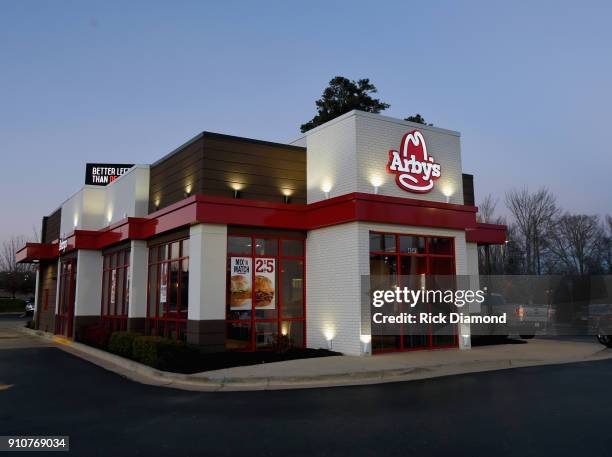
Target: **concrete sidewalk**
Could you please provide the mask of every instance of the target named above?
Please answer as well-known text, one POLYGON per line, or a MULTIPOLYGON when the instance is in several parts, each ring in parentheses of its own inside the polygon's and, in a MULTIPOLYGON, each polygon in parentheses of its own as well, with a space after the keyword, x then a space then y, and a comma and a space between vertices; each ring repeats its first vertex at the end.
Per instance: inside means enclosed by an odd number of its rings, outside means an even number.
POLYGON ((26 329, 22 330, 30 336, 35 335, 74 355, 133 380, 146 384, 198 391, 242 391, 346 386, 415 380, 450 375, 530 366, 612 359, 612 351, 595 342, 583 342, 534 339, 522 344, 516 343, 477 347, 470 350, 438 350, 388 354, 369 357, 339 356, 297 360, 223 369, 188 375, 160 371, 130 360, 79 343, 26 329))

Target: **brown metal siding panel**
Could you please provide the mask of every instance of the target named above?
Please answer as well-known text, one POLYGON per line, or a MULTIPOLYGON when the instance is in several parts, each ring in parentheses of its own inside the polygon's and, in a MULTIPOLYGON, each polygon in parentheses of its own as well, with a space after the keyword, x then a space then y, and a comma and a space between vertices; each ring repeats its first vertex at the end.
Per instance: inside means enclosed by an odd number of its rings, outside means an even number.
POLYGON ((185 198, 186 185, 191 184, 193 194, 197 194, 201 193, 203 168, 202 157, 202 139, 200 138, 182 149, 167 157, 163 160, 151 166, 150 175, 149 212, 155 211, 156 202, 159 202, 159 207, 162 208, 185 198))
POLYGON ((150 172, 150 195, 149 212, 155 211, 157 201, 160 209, 185 198, 186 185, 190 183, 192 187, 192 194, 230 197, 234 196, 233 184, 241 184, 241 198, 246 199, 283 202, 283 189, 291 190, 291 203, 306 203, 306 152, 304 148, 204 132, 202 135, 175 152, 152 165, 150 172))
POLYGON ((464 204, 466 205, 475 206, 475 197, 473 179, 473 175, 469 174, 462 174, 463 188, 464 204))
POLYGON ((282 202, 283 198, 283 189, 291 189, 291 202, 296 203, 306 203, 306 154, 305 149, 286 145, 266 143, 229 137, 214 136, 210 137, 204 135, 204 181, 203 194, 229 197, 233 196, 233 184, 240 184, 241 199, 249 199, 282 202))
POLYGON ((43 219, 42 229, 41 234, 41 242, 45 243, 49 243, 55 240, 59 239, 60 235, 61 213, 61 207, 55 211, 55 212, 48 216, 43 219))

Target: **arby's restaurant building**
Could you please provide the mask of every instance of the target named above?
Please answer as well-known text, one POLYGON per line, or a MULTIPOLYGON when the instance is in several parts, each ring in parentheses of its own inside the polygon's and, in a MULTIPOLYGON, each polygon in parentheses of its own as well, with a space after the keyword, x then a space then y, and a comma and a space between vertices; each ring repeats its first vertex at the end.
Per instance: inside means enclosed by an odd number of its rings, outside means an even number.
POLYGON ((505 243, 505 226, 477 223, 472 175, 463 174, 459 132, 353 110, 310 131, 290 145, 203 132, 152 164, 87 164, 85 185, 43 218, 41 243, 29 243, 18 252, 17 261, 38 263, 35 322, 38 329, 78 340, 87 326, 101 323, 114 330, 131 330, 183 340, 211 351, 270 349, 281 335, 297 347, 329 348, 351 355, 445 347, 469 347, 469 334, 450 336, 443 341, 428 337, 416 343, 364 334, 361 309, 364 275, 478 275, 478 245, 505 243))

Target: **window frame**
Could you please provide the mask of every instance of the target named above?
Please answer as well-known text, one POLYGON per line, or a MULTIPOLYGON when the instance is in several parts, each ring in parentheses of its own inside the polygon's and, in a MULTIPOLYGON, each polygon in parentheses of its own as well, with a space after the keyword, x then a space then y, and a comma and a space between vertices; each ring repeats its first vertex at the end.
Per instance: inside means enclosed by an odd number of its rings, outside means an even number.
POLYGON ((276 263, 277 275, 276 285, 277 293, 277 306, 275 318, 256 318, 255 291, 252 287, 250 319, 227 319, 230 308, 229 301, 228 284, 226 280, 225 321, 226 341, 228 336, 228 324, 248 324, 250 328, 250 343, 247 348, 234 350, 249 352, 273 350, 273 347, 257 348, 257 323, 276 323, 276 335, 282 335, 283 322, 302 322, 302 347, 307 347, 306 312, 307 314, 306 299, 306 237, 283 235, 250 233, 250 234, 228 232, 227 239, 226 272, 229 279, 229 266, 231 257, 251 257, 253 261, 253 267, 251 273, 251 284, 254 284, 255 272, 254 266, 256 259, 274 259, 276 263), (303 269, 302 278, 302 317, 283 317, 282 266, 282 260, 297 260, 302 262, 303 269), (238 237, 249 238, 251 243, 251 250, 249 254, 229 251, 230 237, 238 237), (276 255, 257 255, 256 239, 274 239, 276 243, 276 255), (302 245, 302 256, 284 255, 282 247, 283 241, 300 241, 302 245))
MULTIPOLYGON (((189 241, 189 236, 170 240, 165 240, 158 243, 152 243, 148 246, 147 259, 147 310, 145 320, 145 334, 161 336, 170 338, 171 325, 174 324, 175 339, 185 341, 188 321, 188 293, 186 294, 187 300, 185 311, 181 311, 182 305, 182 290, 184 286, 182 276, 182 270, 184 262, 188 262, 187 275, 189 275, 189 253, 185 251, 185 241, 189 241), (174 261, 178 263, 176 298, 176 311, 169 312, 165 311, 162 316, 159 315, 160 306, 157 302, 160 294, 162 264, 167 264, 166 272, 167 298, 170 296, 170 285, 171 265, 174 261), (155 279, 156 283, 154 287, 156 295, 154 317, 151 312, 151 268, 155 269, 155 279), (172 249, 169 247, 174 243, 179 243, 179 257, 171 258, 172 249), (166 251, 166 258, 162 260, 160 254, 162 246, 166 251), (152 259, 152 251, 157 255, 156 259, 152 259)), ((165 310, 169 305, 168 298, 164 306, 165 310)))
MULTIPOLYGON (((368 258, 370 262, 373 255, 384 255, 390 257, 395 257, 396 265, 396 276, 398 285, 401 274, 401 257, 418 257, 425 258, 425 265, 426 271, 423 275, 428 276, 432 275, 430 258, 452 259, 452 275, 456 275, 456 249, 455 237, 446 235, 439 235, 415 233, 388 232, 377 230, 370 230, 368 234, 368 242, 371 235, 395 236, 395 251, 370 250, 368 258), (425 241, 425 251, 422 253, 402 253, 400 250, 400 236, 424 237, 425 241), (451 254, 434 254, 430 253, 430 238, 441 238, 450 240, 451 244, 450 249, 451 254)), ((428 346, 413 348, 404 348, 404 333, 400 334, 400 343, 398 348, 375 349, 372 346, 372 353, 379 354, 393 352, 407 352, 423 350, 454 348, 458 347, 459 341, 457 331, 454 336, 454 342, 449 345, 433 345, 433 335, 430 328, 428 335, 428 346)))
POLYGON ((101 300, 100 317, 102 324, 106 325, 111 331, 126 331, 129 312, 129 274, 131 247, 125 247, 103 255, 102 287, 101 300), (111 279, 113 271, 117 272, 114 302, 114 310, 110 311, 111 305, 111 299, 112 283, 111 279), (119 303, 119 284, 121 284, 121 303, 119 303), (122 312, 117 312, 120 306, 122 312), (121 283, 118 276, 121 275, 121 283), (104 281, 108 278, 108 282, 104 281))

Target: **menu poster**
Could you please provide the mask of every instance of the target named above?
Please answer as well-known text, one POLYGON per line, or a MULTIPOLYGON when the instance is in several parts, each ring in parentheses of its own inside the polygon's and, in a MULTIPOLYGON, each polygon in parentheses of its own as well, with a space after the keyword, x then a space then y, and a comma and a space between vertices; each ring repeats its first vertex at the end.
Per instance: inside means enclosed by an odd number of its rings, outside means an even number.
POLYGON ((230 309, 233 311, 241 311, 251 310, 252 306, 252 257, 230 257, 230 309))
POLYGON ((110 298, 110 304, 113 305, 115 304, 116 288, 116 275, 117 271, 118 270, 114 269, 111 272, 111 277, 110 298))
POLYGON ((276 270, 276 260, 268 258, 257 258, 255 261, 255 308, 263 310, 270 309, 275 309, 276 298, 275 297, 276 292, 275 288, 276 270))
POLYGON ((160 304, 165 304, 167 301, 167 272, 168 263, 162 263, 160 270, 160 304))

